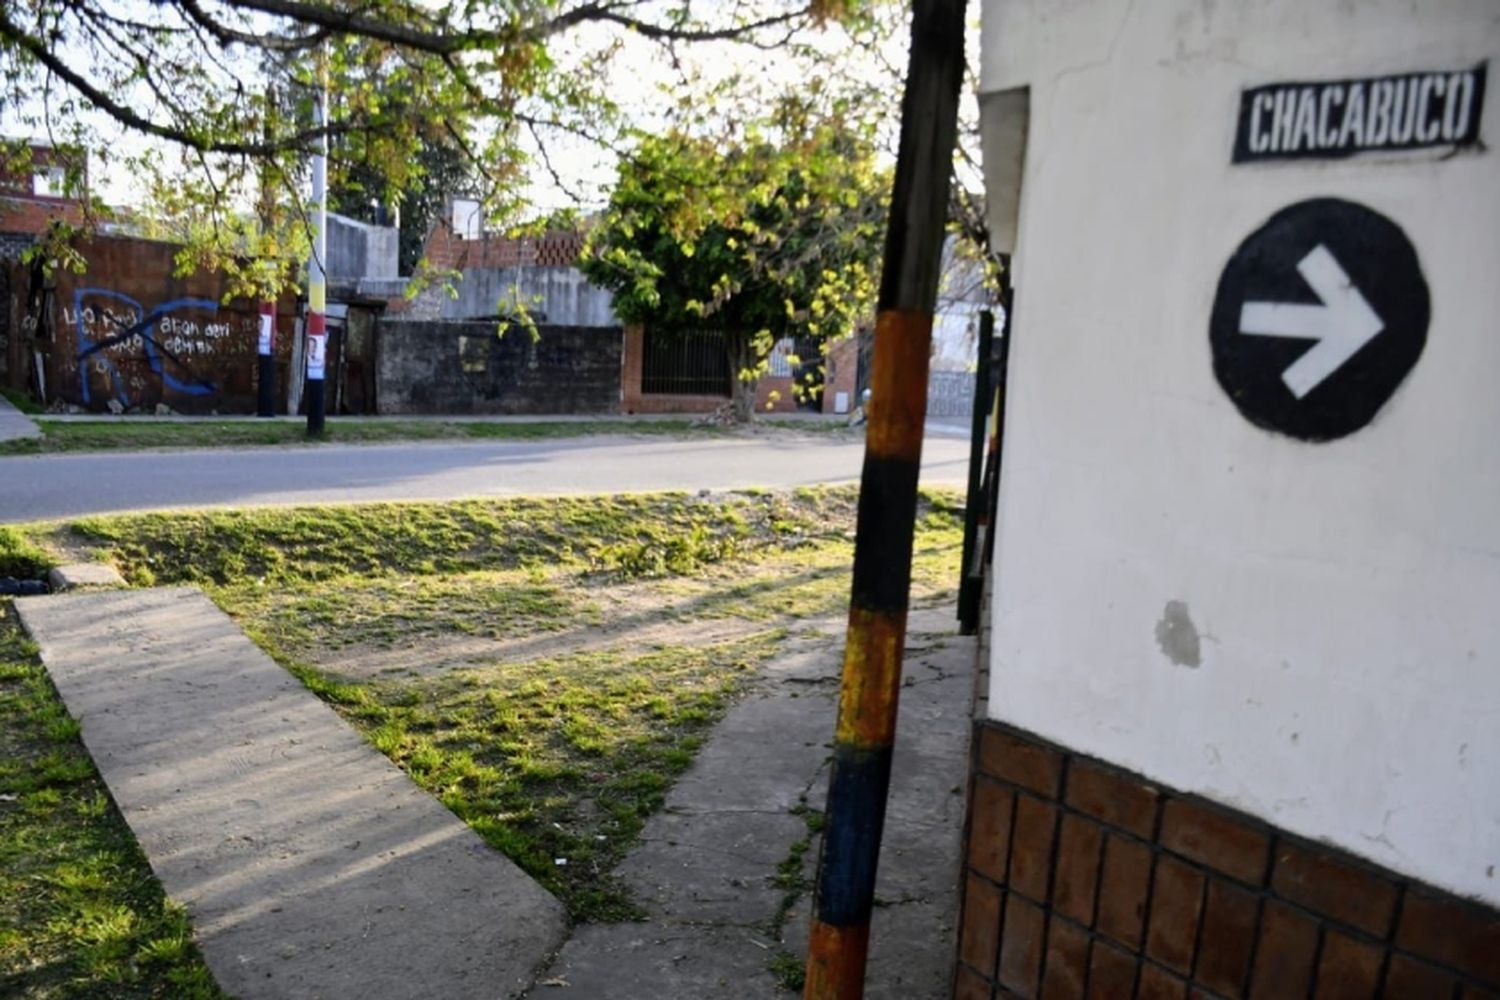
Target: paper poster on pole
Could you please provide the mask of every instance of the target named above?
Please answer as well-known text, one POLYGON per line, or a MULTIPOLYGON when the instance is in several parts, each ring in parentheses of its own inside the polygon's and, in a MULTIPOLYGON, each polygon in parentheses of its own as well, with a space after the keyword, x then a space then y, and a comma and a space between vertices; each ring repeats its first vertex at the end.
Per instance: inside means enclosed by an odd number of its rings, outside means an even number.
POLYGON ((262 311, 259 316, 260 323, 259 328, 258 354, 265 356, 273 353, 274 314, 262 311))
POLYGON ((327 336, 325 332, 320 334, 309 334, 307 341, 308 360, 307 369, 307 377, 312 380, 322 380, 325 376, 325 368, 327 336))

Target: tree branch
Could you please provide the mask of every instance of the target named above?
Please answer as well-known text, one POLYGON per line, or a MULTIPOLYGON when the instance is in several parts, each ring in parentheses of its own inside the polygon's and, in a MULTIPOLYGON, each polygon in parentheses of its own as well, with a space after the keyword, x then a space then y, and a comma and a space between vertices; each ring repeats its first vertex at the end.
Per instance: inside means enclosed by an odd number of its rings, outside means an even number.
POLYGON ((177 5, 195 22, 224 44, 241 44, 270 51, 289 52, 305 51, 319 45, 330 36, 331 30, 320 28, 307 34, 286 38, 273 35, 265 35, 234 29, 218 21, 206 12, 196 0, 176 0, 177 5))
POLYGON ((55 55, 52 48, 24 31, 11 20, 5 8, 0 7, 0 36, 11 41, 100 110, 128 128, 204 152, 265 157, 292 150, 312 150, 312 141, 326 134, 331 137, 355 131, 360 127, 347 123, 331 124, 321 128, 307 129, 273 142, 247 142, 205 139, 184 129, 152 121, 103 92, 55 55))

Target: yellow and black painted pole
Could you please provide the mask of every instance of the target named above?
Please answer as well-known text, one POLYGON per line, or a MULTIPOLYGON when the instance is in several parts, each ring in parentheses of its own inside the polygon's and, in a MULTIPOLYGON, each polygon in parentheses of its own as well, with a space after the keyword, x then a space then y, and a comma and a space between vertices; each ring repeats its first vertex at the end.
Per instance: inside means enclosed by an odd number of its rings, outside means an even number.
POLYGON ((316 97, 316 123, 321 132, 312 162, 312 199, 315 222, 312 251, 308 268, 308 305, 305 342, 306 367, 305 380, 305 400, 307 416, 307 437, 312 438, 322 437, 325 430, 325 390, 327 339, 326 317, 327 205, 327 158, 329 147, 327 128, 327 66, 325 52, 320 48, 318 56, 318 89, 316 97))
POLYGON ((875 331, 865 454, 858 509, 852 591, 832 768, 806 970, 805 997, 809 1000, 851 1000, 862 996, 876 873, 890 776, 903 654, 931 336, 952 167, 959 90, 964 64, 964 0, 916 0, 898 154, 875 331))

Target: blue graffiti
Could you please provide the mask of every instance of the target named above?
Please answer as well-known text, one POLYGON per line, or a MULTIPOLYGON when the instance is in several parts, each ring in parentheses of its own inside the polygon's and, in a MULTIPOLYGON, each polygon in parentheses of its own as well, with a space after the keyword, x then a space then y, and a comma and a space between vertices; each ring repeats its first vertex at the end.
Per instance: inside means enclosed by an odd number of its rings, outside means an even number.
MULTIPOLYGON (((84 298, 107 298, 123 303, 136 320, 127 327, 127 333, 140 336, 150 370, 162 380, 164 386, 188 395, 203 396, 216 394, 217 386, 201 380, 183 381, 165 370, 161 355, 165 353, 171 360, 181 362, 160 347, 153 332, 161 319, 179 310, 204 310, 211 314, 217 314, 218 304, 214 300, 188 297, 172 300, 157 306, 147 313, 139 302, 130 296, 104 288, 81 288, 74 292, 75 323, 78 342, 80 392, 84 405, 91 403, 91 392, 85 358, 111 345, 112 337, 96 343, 89 338, 85 321, 84 298)), ((106 369, 116 399, 123 405, 128 405, 129 400, 119 371, 112 360, 100 353, 98 360, 106 369)))

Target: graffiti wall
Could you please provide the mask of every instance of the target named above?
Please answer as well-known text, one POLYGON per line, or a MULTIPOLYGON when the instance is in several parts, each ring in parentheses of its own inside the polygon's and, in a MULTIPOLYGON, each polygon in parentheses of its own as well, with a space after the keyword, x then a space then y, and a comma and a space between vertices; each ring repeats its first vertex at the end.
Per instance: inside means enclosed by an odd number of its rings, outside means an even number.
MULTIPOLYGON (((88 267, 84 274, 58 273, 40 296, 13 286, 12 294, 22 295, 34 359, 40 359, 47 402, 57 401, 94 411, 152 410, 162 403, 179 412, 249 413, 255 411, 259 323, 257 303, 243 299, 224 300, 226 282, 222 275, 200 272, 181 279, 173 274, 176 245, 133 238, 98 237, 79 246, 88 267)), ((296 304, 289 294, 279 303, 274 350, 277 360, 278 398, 283 400, 296 304)))

